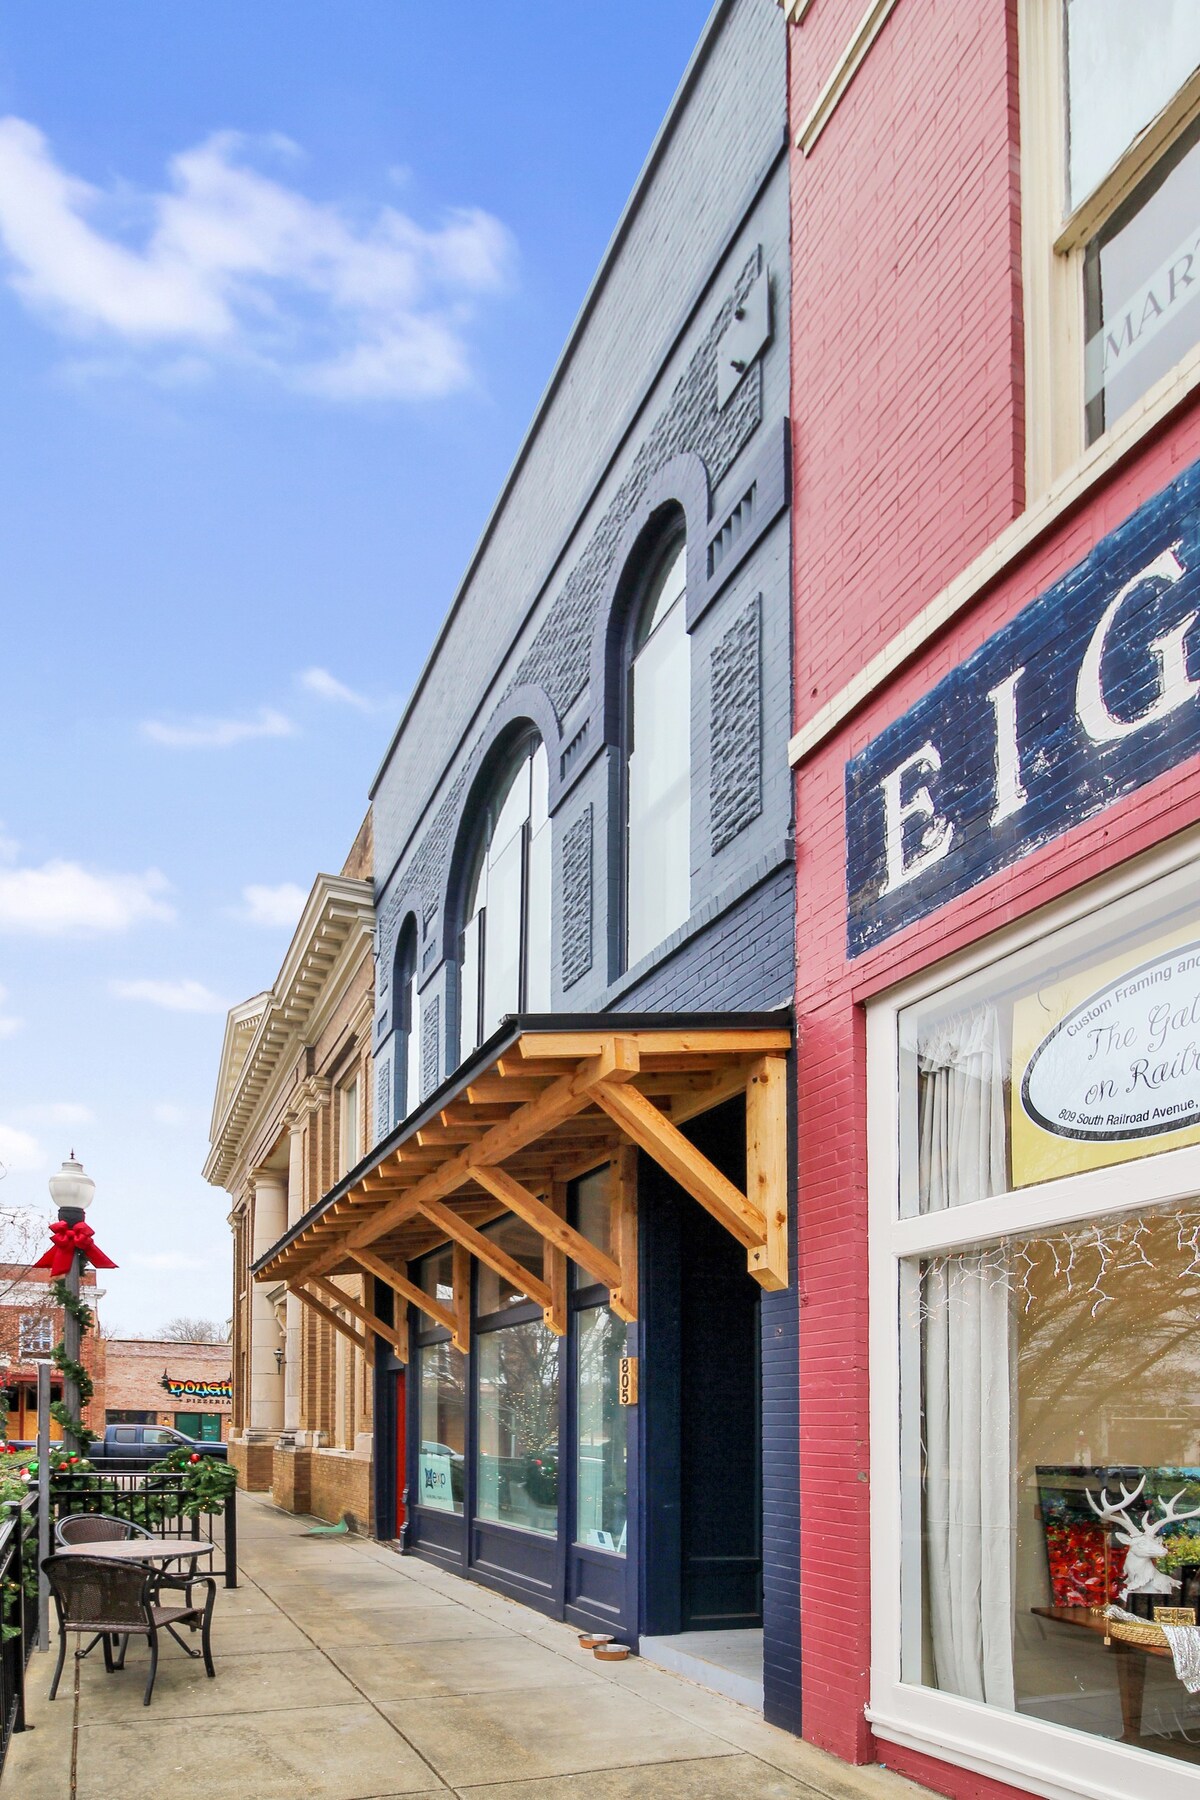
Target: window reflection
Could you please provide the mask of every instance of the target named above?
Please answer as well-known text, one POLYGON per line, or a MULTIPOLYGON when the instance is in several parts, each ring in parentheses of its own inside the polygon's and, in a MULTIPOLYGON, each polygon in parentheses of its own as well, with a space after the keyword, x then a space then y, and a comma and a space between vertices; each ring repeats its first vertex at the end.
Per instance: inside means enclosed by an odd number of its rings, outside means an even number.
POLYGON ((466 1360, 447 1340, 427 1345, 420 1352, 420 1442, 417 1505, 461 1515, 464 1502, 464 1438, 466 1407, 466 1360))
POLYGON ((477 1513, 481 1519, 508 1524, 545 1535, 557 1532, 558 1481, 559 1341, 544 1324, 534 1320, 478 1336, 478 1396, 477 1513))

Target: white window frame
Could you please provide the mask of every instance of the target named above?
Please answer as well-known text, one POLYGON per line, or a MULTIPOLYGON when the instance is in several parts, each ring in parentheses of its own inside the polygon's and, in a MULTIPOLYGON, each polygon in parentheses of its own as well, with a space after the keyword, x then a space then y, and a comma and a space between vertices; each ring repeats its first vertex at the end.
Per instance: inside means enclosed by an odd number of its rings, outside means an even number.
POLYGON ((1103 877, 866 1005, 871 1487, 872 1646, 869 1720, 876 1737, 1056 1800, 1124 1800, 1153 1789, 1155 1800, 1197 1800, 1196 1767, 901 1679, 901 1576, 905 1556, 919 1556, 919 1539, 906 1551, 902 1519, 919 1517, 919 1494, 902 1492, 901 1375, 909 1393, 920 1378, 917 1334, 903 1331, 902 1300, 916 1279, 914 1258, 1015 1233, 1035 1234, 1104 1214, 1134 1213, 1148 1206, 1193 1201, 1200 1195, 1200 1146, 1188 1146, 1016 1191, 949 1211, 901 1218, 899 1013, 904 1009, 1120 899, 1136 897, 1151 882, 1180 871, 1200 860, 1200 828, 1193 828, 1108 877, 1103 877))
POLYGON ((48 1358, 59 1335, 56 1331, 53 1313, 49 1311, 20 1313, 18 1328, 18 1360, 23 1361, 48 1358), (30 1342, 31 1327, 44 1328, 35 1330, 39 1341, 35 1344, 30 1342), (44 1346, 39 1342, 42 1337, 49 1338, 44 1346))
POLYGON ((1021 217, 1025 367, 1026 505, 1030 505, 1056 486, 1061 476, 1081 462, 1107 466, 1106 448, 1121 426, 1121 452, 1125 452, 1130 413, 1140 414, 1143 432, 1158 424, 1162 401, 1181 399, 1200 382, 1200 343, 1089 445, 1086 441, 1084 397, 1084 260, 1088 243, 1200 114, 1200 71, 1188 78, 1160 114, 1138 135, 1109 173, 1068 214, 1066 170, 1067 103, 1062 0, 1019 0, 1018 33, 1021 164, 1021 217))

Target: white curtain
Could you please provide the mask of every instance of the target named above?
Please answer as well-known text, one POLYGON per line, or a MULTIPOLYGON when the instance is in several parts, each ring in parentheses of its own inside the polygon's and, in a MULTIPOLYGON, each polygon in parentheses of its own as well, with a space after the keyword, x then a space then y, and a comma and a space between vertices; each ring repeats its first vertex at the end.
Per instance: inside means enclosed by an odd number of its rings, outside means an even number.
MULTIPOLYGON (((993 1250, 940 1258, 928 1268, 923 1287, 926 1583, 935 1683, 940 1689, 1011 1709, 1014 1705, 1012 1645, 1013 1611, 1011 1402, 1012 1344, 1010 1297, 1003 1253, 993 1250)), ((920 1046, 919 1166, 922 1212, 934 1212, 970 1203, 1006 1189, 1003 1061, 995 1009, 984 1007, 938 1026, 920 1046)))

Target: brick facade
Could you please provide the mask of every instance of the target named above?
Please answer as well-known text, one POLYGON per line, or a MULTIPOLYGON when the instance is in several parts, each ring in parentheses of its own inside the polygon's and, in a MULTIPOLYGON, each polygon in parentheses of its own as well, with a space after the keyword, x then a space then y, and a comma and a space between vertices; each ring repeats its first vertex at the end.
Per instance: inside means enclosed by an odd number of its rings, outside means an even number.
POLYGON ((176 1340, 108 1339, 105 1343, 106 1359, 105 1416, 121 1412, 146 1412, 154 1416, 146 1422, 177 1426, 178 1415, 217 1414, 222 1440, 228 1440, 231 1409, 230 1402, 172 1397, 160 1385, 164 1374, 177 1381, 226 1381, 231 1373, 231 1345, 227 1342, 182 1343, 176 1340))
MULTIPOLYGON (((4 1395, 7 1414, 6 1434, 15 1441, 36 1439, 36 1393, 37 1369, 28 1352, 32 1345, 41 1358, 63 1339, 63 1311, 49 1302, 49 1270, 0 1264, 0 1354, 11 1359, 4 1373, 0 1394, 4 1395)), ((103 1429, 106 1400, 106 1342, 95 1329, 84 1336, 81 1361, 93 1380, 93 1398, 81 1408, 81 1423, 99 1434, 103 1429)), ((95 1270, 85 1267, 80 1284, 81 1297, 98 1318, 98 1287, 95 1270)), ((52 1372, 51 1398, 62 1399, 62 1381, 56 1370, 52 1372)), ((57 1441, 62 1436, 60 1426, 52 1419, 50 1436, 57 1441)))

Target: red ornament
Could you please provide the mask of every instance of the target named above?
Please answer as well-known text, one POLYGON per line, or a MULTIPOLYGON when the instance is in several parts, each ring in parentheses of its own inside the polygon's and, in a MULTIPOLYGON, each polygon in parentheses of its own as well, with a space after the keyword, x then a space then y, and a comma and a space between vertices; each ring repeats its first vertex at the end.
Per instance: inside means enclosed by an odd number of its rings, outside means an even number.
POLYGON ((199 1463, 201 1459, 199 1453, 193 1453, 189 1459, 189 1463, 194 1464, 199 1463))
POLYGON ((81 1252, 84 1262, 99 1268, 113 1268, 117 1267, 95 1243, 92 1228, 83 1221, 73 1224, 58 1220, 50 1226, 52 1245, 32 1267, 49 1269, 53 1280, 70 1272, 75 1252, 81 1252))

